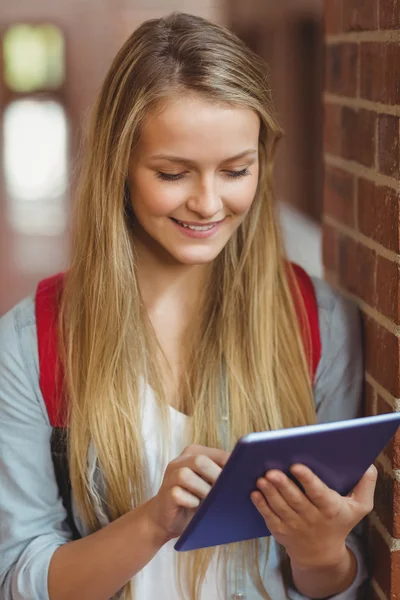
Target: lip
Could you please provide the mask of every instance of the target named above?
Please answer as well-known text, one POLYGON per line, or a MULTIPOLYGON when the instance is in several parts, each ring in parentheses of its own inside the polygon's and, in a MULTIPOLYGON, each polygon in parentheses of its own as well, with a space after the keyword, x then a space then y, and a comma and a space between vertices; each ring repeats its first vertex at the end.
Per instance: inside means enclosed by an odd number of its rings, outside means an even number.
POLYGON ((218 221, 204 222, 198 222, 186 221, 172 218, 173 220, 177 220, 186 225, 197 226, 202 226, 215 225, 225 220, 225 216, 224 218, 218 221))
POLYGON ((214 225, 210 229, 202 231, 198 231, 190 229, 181 225, 175 220, 172 217, 170 220, 177 229, 184 235, 191 238, 202 239, 211 237, 216 234, 221 227, 226 218, 219 221, 206 223, 199 223, 180 221, 188 225, 201 226, 214 225))

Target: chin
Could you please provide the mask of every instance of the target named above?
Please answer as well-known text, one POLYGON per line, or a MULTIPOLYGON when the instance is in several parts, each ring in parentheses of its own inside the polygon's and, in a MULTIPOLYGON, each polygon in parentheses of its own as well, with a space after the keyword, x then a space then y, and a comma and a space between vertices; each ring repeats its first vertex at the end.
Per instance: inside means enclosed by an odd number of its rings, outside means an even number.
POLYGON ((182 264, 187 265, 203 265, 208 264, 214 261, 217 256, 218 256, 219 252, 211 252, 203 251, 205 252, 187 253, 179 253, 173 254, 177 261, 182 264))

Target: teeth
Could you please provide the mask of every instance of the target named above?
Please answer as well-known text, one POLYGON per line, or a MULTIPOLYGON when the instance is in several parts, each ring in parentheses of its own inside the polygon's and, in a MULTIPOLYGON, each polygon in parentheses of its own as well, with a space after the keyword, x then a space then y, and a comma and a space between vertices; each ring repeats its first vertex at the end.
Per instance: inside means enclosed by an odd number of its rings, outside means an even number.
POLYGON ((214 225, 202 226, 198 226, 188 225, 178 220, 176 221, 181 225, 186 228, 197 231, 204 231, 209 230, 214 227, 214 225))

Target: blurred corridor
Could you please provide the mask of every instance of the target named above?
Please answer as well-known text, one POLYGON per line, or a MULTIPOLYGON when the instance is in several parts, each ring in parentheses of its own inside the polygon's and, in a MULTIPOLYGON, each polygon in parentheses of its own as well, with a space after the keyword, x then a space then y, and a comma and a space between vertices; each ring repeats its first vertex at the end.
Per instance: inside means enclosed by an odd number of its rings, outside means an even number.
POLYGON ((252 0, 244 4, 241 0, 189 0, 139 1, 134 4, 123 0, 88 0, 84 3, 71 0, 61 2, 21 0, 3 0, 0 17, 0 315, 23 297, 34 290, 37 280, 65 268, 68 259, 70 215, 73 202, 74 174, 79 163, 78 153, 86 116, 113 56, 126 38, 144 20, 178 10, 198 14, 229 26, 255 51, 266 58, 271 68, 271 79, 279 119, 286 133, 278 155, 276 175, 277 196, 285 202, 281 212, 290 255, 307 267, 312 274, 321 274, 320 239, 322 160, 321 150, 322 30, 322 0, 286 0, 280 3, 252 0))

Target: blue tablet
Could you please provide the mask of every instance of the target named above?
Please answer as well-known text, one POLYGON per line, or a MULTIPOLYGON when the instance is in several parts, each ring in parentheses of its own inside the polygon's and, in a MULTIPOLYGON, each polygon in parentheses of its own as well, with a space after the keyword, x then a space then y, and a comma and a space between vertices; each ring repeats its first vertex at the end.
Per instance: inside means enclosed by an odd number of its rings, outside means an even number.
POLYGON ((329 423, 250 434, 240 438, 218 479, 175 544, 175 550, 184 551, 241 541, 271 535, 263 519, 251 501, 250 495, 256 488, 256 480, 270 469, 279 469, 289 475, 289 467, 297 462, 306 465, 331 488, 343 495, 348 494, 395 434, 400 422, 400 412, 329 423))

